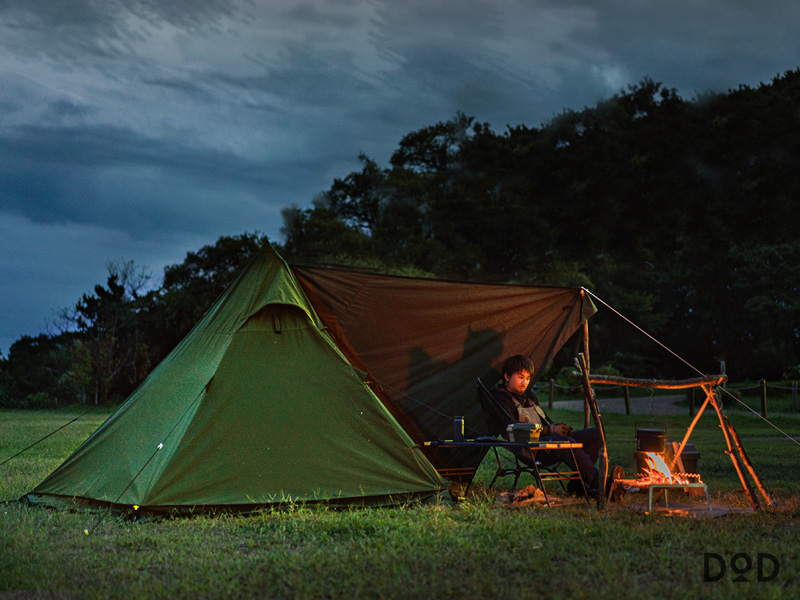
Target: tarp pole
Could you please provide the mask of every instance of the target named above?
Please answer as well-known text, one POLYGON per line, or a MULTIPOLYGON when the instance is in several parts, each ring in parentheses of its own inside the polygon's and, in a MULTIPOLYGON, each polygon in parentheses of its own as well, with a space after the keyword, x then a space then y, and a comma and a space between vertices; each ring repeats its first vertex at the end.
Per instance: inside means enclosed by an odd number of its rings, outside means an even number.
MULTIPOLYGON (((583 354, 585 361, 585 371, 588 375, 590 371, 589 340, 588 321, 584 321, 583 326, 583 354)), ((591 410, 590 407, 590 401, 587 394, 584 395, 584 429, 589 428, 591 410)))
POLYGON ((604 430, 589 379, 584 355, 579 352, 578 359, 579 367, 583 375, 585 395, 590 406, 595 425, 600 435, 602 446, 602 450, 600 456, 598 497, 598 507, 603 510, 605 501, 605 486, 608 473, 608 456, 606 440, 604 430))

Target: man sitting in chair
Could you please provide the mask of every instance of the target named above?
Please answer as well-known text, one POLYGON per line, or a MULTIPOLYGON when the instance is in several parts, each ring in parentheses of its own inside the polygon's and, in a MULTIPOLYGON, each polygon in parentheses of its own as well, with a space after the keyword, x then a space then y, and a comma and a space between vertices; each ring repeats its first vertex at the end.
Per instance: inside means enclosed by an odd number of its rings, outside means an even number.
MULTIPOLYGON (((597 497, 599 482, 599 473, 594 464, 598 459, 601 442, 600 437, 595 427, 576 431, 564 423, 554 423, 541 407, 535 394, 528 389, 534 369, 534 365, 529 357, 522 355, 516 355, 505 359, 502 368, 502 381, 492 388, 491 392, 497 403, 515 422, 538 424, 543 428, 539 440, 546 441, 579 442, 583 444, 583 449, 574 449, 574 457, 577 465, 573 463, 572 453, 568 450, 559 450, 537 451, 536 457, 542 465, 549 466, 563 461, 572 468, 579 471, 590 497, 597 497)), ((569 481, 568 492, 583 495, 579 481, 569 481)), ((532 456, 527 452, 527 458, 532 461, 532 456)))

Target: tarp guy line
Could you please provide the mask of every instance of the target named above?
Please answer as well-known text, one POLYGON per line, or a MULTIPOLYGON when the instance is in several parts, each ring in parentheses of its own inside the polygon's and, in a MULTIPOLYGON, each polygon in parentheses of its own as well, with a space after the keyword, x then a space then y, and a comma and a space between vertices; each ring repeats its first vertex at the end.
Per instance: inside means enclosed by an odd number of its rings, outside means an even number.
MULTIPOLYGON (((709 375, 701 371, 657 339, 622 314, 589 290, 585 288, 581 288, 606 307, 643 334, 689 367, 704 378, 709 375)), ((723 392, 750 411, 794 443, 800 447, 800 442, 754 410, 724 388, 721 388, 723 392)))

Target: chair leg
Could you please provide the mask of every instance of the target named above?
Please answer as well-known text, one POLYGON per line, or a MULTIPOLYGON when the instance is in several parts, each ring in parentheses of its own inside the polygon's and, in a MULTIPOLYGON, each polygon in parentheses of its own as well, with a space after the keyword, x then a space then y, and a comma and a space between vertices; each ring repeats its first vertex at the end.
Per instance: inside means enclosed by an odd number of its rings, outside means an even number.
POLYGON ((492 489, 494 483, 497 479, 498 477, 502 475, 503 471, 500 467, 496 472, 489 486, 489 489, 492 489))

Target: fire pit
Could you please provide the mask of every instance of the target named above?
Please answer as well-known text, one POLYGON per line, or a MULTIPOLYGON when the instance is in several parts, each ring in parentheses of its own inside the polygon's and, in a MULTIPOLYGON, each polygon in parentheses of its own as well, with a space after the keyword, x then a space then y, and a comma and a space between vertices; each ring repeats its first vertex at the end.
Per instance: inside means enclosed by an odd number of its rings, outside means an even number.
POLYGON ((664 491, 665 506, 668 506, 668 493, 670 489, 681 489, 690 494, 702 491, 705 496, 710 512, 712 508, 706 484, 700 481, 700 475, 692 473, 673 473, 663 458, 662 453, 653 451, 641 453, 637 451, 637 455, 642 454, 644 461, 643 468, 632 478, 627 478, 621 468, 616 468, 613 473, 613 480, 611 494, 616 489, 626 492, 648 491, 648 513, 652 513, 653 497, 654 491, 664 491))

